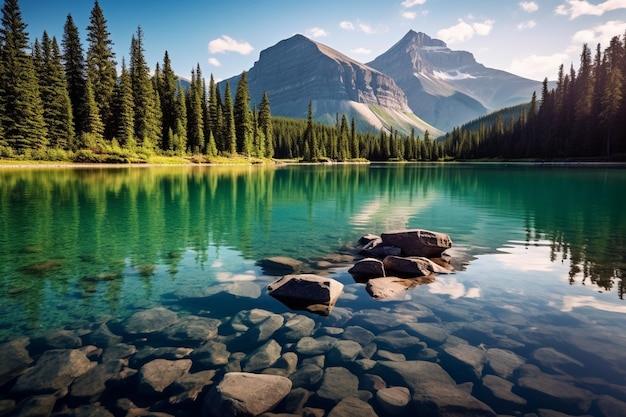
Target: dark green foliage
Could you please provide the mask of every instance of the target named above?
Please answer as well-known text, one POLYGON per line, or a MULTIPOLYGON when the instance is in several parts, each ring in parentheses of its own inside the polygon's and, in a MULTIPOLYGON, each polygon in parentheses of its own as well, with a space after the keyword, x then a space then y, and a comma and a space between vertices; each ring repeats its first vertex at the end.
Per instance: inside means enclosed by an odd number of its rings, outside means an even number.
POLYGON ((269 100, 266 92, 264 92, 260 104, 257 125, 258 123, 258 128, 263 134, 265 141, 265 147, 264 145, 265 154, 260 156, 267 158, 272 158, 274 155, 274 133, 269 100))
POLYGON ((114 88, 117 81, 117 72, 116 67, 115 54, 112 49, 113 43, 110 39, 110 34, 107 28, 107 22, 97 0, 96 0, 90 15, 90 23, 87 29, 87 37, 88 45, 86 58, 87 74, 87 79, 92 91, 101 122, 105 128, 105 135, 107 139, 111 139, 114 135, 112 105, 114 88))
POLYGON ((153 84, 149 75, 149 69, 145 61, 143 45, 143 32, 139 26, 135 35, 131 41, 131 47, 130 54, 131 58, 129 71, 133 95, 134 109, 134 136, 138 146, 142 147, 147 150, 153 150, 158 146, 161 141, 161 113, 158 101, 158 94, 154 91, 153 84))
POLYGON ((253 131, 252 116, 250 110, 250 100, 247 81, 247 73, 244 71, 239 79, 235 95, 233 112, 235 125, 235 131, 237 143, 237 150, 240 154, 251 157, 253 149, 253 131))
POLYGON ((2 9, 2 28, 0 32, 0 88, 2 92, 0 109, 2 110, 1 121, 3 137, 0 141, 19 153, 29 150, 44 149, 48 144, 47 132, 43 115, 43 110, 33 58, 28 49, 28 35, 26 31, 26 24, 22 21, 20 9, 17 0, 6 0, 2 9))
POLYGON ((233 155, 237 153, 237 142, 235 126, 235 121, 233 111, 231 95, 231 89, 229 84, 227 81, 225 89, 223 109, 223 136, 225 148, 224 150, 229 154, 233 155))
POLYGON ((601 45, 597 45, 595 57, 592 64, 591 51, 584 44, 578 73, 572 68, 566 73, 562 65, 559 69, 556 87, 549 90, 547 79, 543 83, 539 104, 534 93, 529 105, 512 108, 499 113, 499 117, 484 123, 479 120, 455 129, 447 137, 446 145, 459 159, 486 158, 539 158, 543 159, 564 158, 592 158, 607 157, 626 154, 626 84, 624 80, 626 64, 626 37, 614 37, 609 46, 602 52, 601 45))
POLYGON ((172 136, 177 129, 178 120, 176 110, 177 88, 177 78, 172 68, 168 52, 166 51, 164 55, 163 66, 162 71, 155 74, 156 82, 161 106, 162 116, 162 150, 173 150, 174 148, 172 136))
POLYGON ((114 117, 113 124, 115 137, 121 146, 128 149, 134 149, 136 144, 134 137, 134 131, 135 127, 134 118, 134 107, 132 85, 130 75, 127 71, 125 61, 122 59, 122 69, 119 82, 115 85, 113 96, 113 104, 112 108, 114 117))
POLYGON ((35 45, 35 54, 39 79, 39 88, 43 106, 43 114, 50 141, 50 146, 65 149, 70 149, 74 141, 74 130, 72 108, 58 44, 55 38, 51 39, 45 31, 42 38, 41 49, 37 52, 38 41, 35 45))
POLYGON ((192 69, 191 82, 187 94, 187 135, 189 152, 196 154, 203 152, 205 146, 204 125, 202 99, 203 99, 201 72, 198 64, 196 71, 192 69))
POLYGON ((68 14, 64 28, 64 34, 62 42, 63 56, 63 60, 69 95, 71 100, 74 119, 74 124, 76 135, 80 137, 87 131, 86 120, 89 113, 87 109, 87 82, 84 56, 78 30, 71 15, 68 14))

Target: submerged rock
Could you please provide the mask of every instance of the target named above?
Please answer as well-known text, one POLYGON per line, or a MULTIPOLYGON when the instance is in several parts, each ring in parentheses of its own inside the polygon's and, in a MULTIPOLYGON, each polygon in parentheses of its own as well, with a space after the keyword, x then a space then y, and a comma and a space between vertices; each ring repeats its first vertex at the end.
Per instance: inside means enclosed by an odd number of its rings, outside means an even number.
POLYGON ((123 331, 130 335, 144 335, 154 333, 161 331, 174 322, 179 318, 176 313, 164 307, 156 307, 148 310, 137 312, 124 321, 123 326, 123 331))
POLYGON ((164 359, 156 359, 147 363, 138 372, 139 380, 138 391, 143 394, 149 396, 161 394, 175 381, 189 371, 192 365, 191 360, 187 359, 172 361, 164 359))
POLYGON ((320 387, 316 392, 317 397, 322 401, 326 403, 337 403, 345 398, 352 397, 357 394, 359 382, 358 377, 351 373, 348 369, 341 367, 330 367, 325 370, 320 387))
POLYGON ((387 299, 394 299, 399 297, 406 291, 416 286, 430 283, 435 280, 430 276, 411 279, 395 277, 374 278, 368 281, 366 285, 366 291, 374 298, 382 300, 387 299))
POLYGON ((223 379, 218 385, 214 386, 206 397, 203 406, 202 417, 212 417, 257 416, 272 409, 289 394, 293 383, 287 378, 282 376, 236 372, 226 373, 223 379))
POLYGON ((452 242, 450 238, 447 234, 420 229, 412 230, 392 231, 381 234, 382 244, 393 246, 400 248, 403 256, 419 256, 431 258, 438 257, 447 249, 452 246, 452 242))
POLYGON ((279 300, 292 309, 304 309, 318 314, 329 315, 339 296, 343 290, 344 285, 333 279, 310 274, 303 274, 299 275, 288 275, 279 279, 268 285, 268 294, 279 300))
POLYGON ((377 417, 376 413, 370 404, 356 397, 349 397, 342 400, 332 409, 328 415, 328 417, 352 417, 356 416, 363 417, 377 417))
POLYGON ((28 368, 33 361, 26 349, 26 345, 29 343, 29 339, 25 338, 20 338, 0 345, 0 387, 14 378, 18 376, 28 368))
POLYGON ((263 270, 264 274, 269 275, 273 275, 280 276, 288 274, 295 274, 299 273, 302 267, 303 262, 292 258, 280 256, 277 256, 264 259, 258 262, 258 264, 263 270))

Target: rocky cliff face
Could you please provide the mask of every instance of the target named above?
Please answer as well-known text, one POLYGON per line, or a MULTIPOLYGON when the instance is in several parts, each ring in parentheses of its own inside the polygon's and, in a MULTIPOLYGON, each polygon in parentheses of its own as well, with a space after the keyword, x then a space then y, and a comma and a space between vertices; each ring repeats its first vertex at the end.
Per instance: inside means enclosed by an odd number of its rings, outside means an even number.
MULTIPOLYGON (((372 128, 376 129, 392 127, 407 134, 414 127, 418 133, 428 129, 432 133, 438 133, 437 129, 428 125, 413 115, 408 103, 406 95, 391 77, 352 59, 325 45, 321 44, 301 35, 296 35, 260 52, 260 58, 248 72, 248 84, 250 95, 253 101, 259 102, 265 90, 271 103, 272 114, 293 117, 306 117, 309 102, 313 103, 315 117, 318 121, 334 123, 337 113, 355 117, 358 127, 362 129, 372 128)), ((239 80, 239 76, 220 82, 220 88, 222 92, 226 81, 230 82, 233 93, 239 80)))
POLYGON ((533 91, 540 91, 542 83, 527 79, 499 70, 488 68, 477 62, 471 53, 464 51, 452 51, 442 40, 432 39, 426 34, 409 31, 399 42, 367 65, 372 67, 392 77, 407 95, 409 105, 413 112, 427 122, 445 131, 493 111, 505 107, 530 101, 533 91))

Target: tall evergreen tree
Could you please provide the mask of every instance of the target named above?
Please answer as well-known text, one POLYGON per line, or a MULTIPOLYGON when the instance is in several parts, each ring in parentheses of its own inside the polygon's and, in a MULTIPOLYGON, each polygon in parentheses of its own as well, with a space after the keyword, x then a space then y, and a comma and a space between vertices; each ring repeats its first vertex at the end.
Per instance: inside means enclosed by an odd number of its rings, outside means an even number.
POLYGON ((107 26, 107 22, 101 9, 98 0, 95 0, 93 8, 90 15, 90 23, 87 28, 87 39, 88 45, 86 59, 86 65, 87 79, 91 86, 101 122, 105 127, 105 137, 110 140, 114 134, 112 129, 113 123, 113 116, 111 108, 112 104, 113 90, 117 81, 117 72, 116 68, 117 64, 113 50, 113 43, 110 37, 107 26))
POLYGON ((204 151, 205 142, 204 131, 204 125, 202 107, 202 84, 199 64, 196 69, 192 71, 191 82, 187 92, 187 139, 190 152, 195 153, 200 153, 204 151))
POLYGON ((313 117, 313 106, 310 100, 308 107, 307 126, 304 135, 304 149, 302 153, 304 161, 318 161, 321 157, 319 147, 316 135, 314 122, 313 117))
POLYGON ((150 72, 144 57, 143 38, 143 31, 139 26, 135 35, 132 36, 130 53, 131 59, 129 70, 133 94, 134 106, 134 122, 135 124, 134 135, 138 145, 146 149, 154 149, 161 141, 161 124, 160 109, 157 102, 158 96, 154 90, 153 86, 149 73, 150 72))
POLYGON ((116 85, 114 89, 112 111, 113 109, 114 120, 113 124, 116 139, 121 146, 128 149, 134 149, 136 145, 134 137, 135 126, 134 119, 134 108, 132 84, 129 72, 127 70, 124 58, 123 58, 120 80, 116 85))
POLYGON ((266 91, 264 91, 259 108, 258 125, 264 136, 265 140, 265 154, 261 156, 267 158, 272 158, 274 155, 274 134, 273 129, 271 112, 269 99, 266 91))
POLYGON ((74 128, 71 102, 67 88, 67 83, 56 38, 51 39, 45 31, 42 38, 42 47, 40 53, 40 62, 38 66, 39 86, 43 107, 43 114, 51 146, 66 149, 72 148, 74 138, 74 128))
POLYGON ((157 87, 161 104, 162 118, 162 146, 164 150, 169 150, 173 149, 173 140, 172 135, 176 132, 177 128, 176 100, 177 90, 177 78, 171 66, 171 62, 169 56, 168 51, 165 51, 164 55, 162 71, 157 79, 157 87))
POLYGON ((28 49, 28 34, 26 30, 26 25, 22 20, 20 7, 17 0, 5 0, 2 12, 0 35, 0 90, 2 90, 1 103, 2 114, 0 120, 6 144, 21 153, 27 149, 41 149, 47 146, 47 132, 43 115, 43 107, 41 99, 32 55, 28 49))
POLYGON ((175 110, 175 116, 176 124, 173 132, 171 146, 172 150, 181 155, 184 154, 187 147, 187 118, 186 99, 184 89, 179 79, 176 91, 175 110))
POLYGON ((245 70, 241 75, 237 87, 234 102, 234 107, 233 111, 234 115, 237 143, 237 151, 244 155, 249 156, 252 154, 253 131, 252 120, 250 109, 250 101, 247 78, 247 73, 245 70))
POLYGON ((235 121, 233 112, 230 83, 227 80, 225 88, 223 108, 223 125, 224 129, 223 136, 226 148, 225 151, 232 155, 237 154, 237 141, 235 127, 235 121))
POLYGON ((341 119, 341 122, 339 131, 338 154, 338 158, 342 161, 347 161, 350 157, 349 153, 350 149, 347 119, 344 113, 341 119))
POLYGON ((87 80, 83 50, 80 39, 78 29, 75 24, 71 14, 68 14, 64 28, 64 34, 62 42, 63 58, 68 89, 73 111, 75 131, 77 136, 81 137, 87 131, 86 120, 90 112, 87 108, 87 91, 86 86, 87 80))
POLYGON ((604 64, 607 72, 606 82, 601 93, 601 99, 602 109, 600 113, 600 121, 606 132, 606 156, 610 156, 611 152, 611 143, 615 134, 618 124, 623 128, 624 120, 617 120, 620 113, 622 101, 624 97, 625 75, 622 67, 624 50, 620 38, 616 36, 611 39, 610 45, 605 52, 604 64))
POLYGON ((208 102, 209 122, 210 128, 215 140, 218 151, 226 151, 226 146, 222 138, 223 127, 222 124, 221 110, 222 104, 219 98, 219 91, 214 80, 213 74, 211 74, 209 84, 209 95, 208 102))

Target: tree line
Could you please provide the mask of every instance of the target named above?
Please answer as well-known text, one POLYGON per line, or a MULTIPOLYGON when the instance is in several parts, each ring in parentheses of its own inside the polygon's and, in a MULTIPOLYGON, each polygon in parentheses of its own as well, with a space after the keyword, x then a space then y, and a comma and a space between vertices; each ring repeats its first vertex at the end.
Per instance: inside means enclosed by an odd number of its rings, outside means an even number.
POLYGON ((604 51, 599 43, 593 55, 587 44, 583 45, 578 72, 571 66, 568 73, 560 66, 555 88, 549 89, 547 79, 544 79, 540 99, 534 93, 529 104, 515 107, 499 113, 495 119, 479 119, 455 129, 446 136, 446 147, 457 159, 500 158, 514 159, 521 158, 549 159, 622 157, 626 152, 626 33, 622 39, 618 36, 613 37, 608 47, 604 51), (511 117, 511 112, 517 112, 517 116, 511 117))
POLYGON ((97 0, 94 4, 87 29, 87 47, 85 52, 71 14, 67 16, 61 42, 45 33, 31 45, 17 0, 6 0, 2 9, 0 42, 0 157, 35 159, 70 159, 78 161, 134 161, 153 154, 185 156, 200 155, 210 159, 217 156, 257 158, 294 158, 308 161, 369 159, 376 160, 428 159, 441 155, 440 147, 426 135, 423 142, 417 136, 401 137, 395 131, 370 134, 355 131, 355 122, 338 115, 336 127, 314 124, 311 106, 308 121, 272 117, 268 95, 264 93, 258 105, 251 106, 246 71, 242 73, 234 93, 227 82, 222 93, 211 75, 207 86, 199 65, 191 71, 191 80, 186 84, 174 73, 168 51, 152 73, 144 57, 144 34, 140 26, 132 37, 128 61, 122 57, 120 73, 104 14, 97 0))

